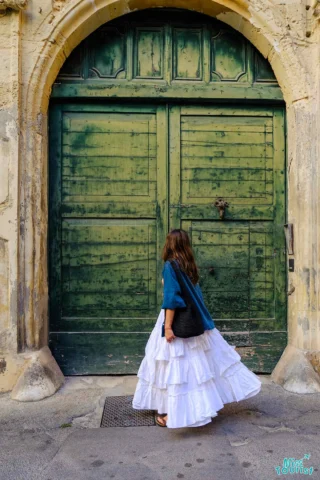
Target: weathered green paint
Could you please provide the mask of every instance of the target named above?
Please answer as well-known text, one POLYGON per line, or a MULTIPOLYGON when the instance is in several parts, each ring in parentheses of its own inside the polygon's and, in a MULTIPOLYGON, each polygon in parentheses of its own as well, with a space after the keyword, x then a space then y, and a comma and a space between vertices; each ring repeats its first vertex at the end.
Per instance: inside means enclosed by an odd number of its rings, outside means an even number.
POLYGON ((116 98, 137 99, 149 98, 153 100, 158 99, 186 100, 191 98, 195 100, 226 100, 230 99, 235 100, 256 100, 267 101, 271 100, 283 103, 283 97, 280 89, 261 85, 232 85, 225 83, 213 83, 209 85, 205 85, 201 84, 195 85, 186 81, 184 84, 160 85, 155 82, 151 84, 133 84, 125 81, 121 84, 103 82, 92 85, 84 82, 80 84, 64 83, 53 85, 52 98, 88 98, 93 99, 108 98, 112 99, 116 98))
POLYGON ((51 190, 50 261, 50 279, 51 299, 50 322, 51 328, 50 343, 60 364, 67 373, 87 373, 81 366, 85 352, 89 349, 93 358, 87 365, 91 373, 104 372, 108 363, 108 372, 136 372, 137 358, 141 360, 141 336, 137 335, 153 323, 161 298, 161 250, 168 227, 166 219, 167 204, 166 181, 167 176, 166 147, 166 107, 119 106, 115 107, 84 105, 63 105, 52 108, 50 130, 55 141, 52 145, 50 171, 51 190), (128 349, 123 348, 123 356, 114 363, 114 352, 107 347, 109 343, 115 347, 127 338, 128 349), (100 350, 95 348, 94 338, 101 346, 105 341, 107 355, 102 362, 100 350), (131 215, 126 214, 130 204, 131 215), (128 332, 135 333, 131 338, 128 332), (123 366, 118 369, 119 361, 123 366), (131 351, 133 357, 128 360, 131 351))
POLYGON ((237 99, 283 100, 281 90, 268 63, 241 34, 219 21, 197 13, 171 9, 153 9, 128 15, 115 20, 101 27, 74 50, 63 67, 53 87, 52 96, 56 98, 62 97, 84 97, 166 98, 237 99))
POLYGON ((65 374, 106 373, 136 373, 144 353, 144 348, 162 302, 161 253, 168 228, 181 227, 189 230, 201 275, 201 282, 207 304, 216 324, 230 343, 237 345, 245 363, 257 372, 271 372, 286 343, 286 293, 283 225, 285 221, 285 187, 284 116, 283 107, 216 103, 204 104, 204 99, 247 98, 281 100, 280 90, 264 62, 242 36, 215 20, 188 13, 153 10, 151 14, 141 13, 120 19, 101 28, 76 49, 62 71, 53 90, 53 97, 66 96, 70 102, 52 103, 50 111, 50 213, 49 217, 50 347, 65 374), (230 203, 222 222, 213 203, 219 195, 230 203), (128 104, 124 97, 144 98, 144 102, 128 104), (123 97, 119 99, 95 102, 94 97, 123 97), (187 98, 183 105, 176 102, 177 98, 187 98), (72 101, 78 97, 83 97, 81 102, 72 101))
POLYGON ((254 107, 246 109, 230 107, 188 107, 172 107, 172 113, 178 126, 171 133, 175 158, 173 176, 180 175, 180 180, 170 202, 171 222, 188 230, 200 269, 201 283, 206 302, 218 328, 229 333, 225 336, 234 344, 243 349, 244 362, 257 371, 270 372, 279 358, 287 342, 286 327, 286 302, 285 257, 283 226, 285 222, 285 190, 284 114, 281 108, 254 107), (219 213, 213 204, 219 196, 229 203, 223 220, 219 220, 219 213), (271 345, 273 353, 270 357, 266 352, 271 345))

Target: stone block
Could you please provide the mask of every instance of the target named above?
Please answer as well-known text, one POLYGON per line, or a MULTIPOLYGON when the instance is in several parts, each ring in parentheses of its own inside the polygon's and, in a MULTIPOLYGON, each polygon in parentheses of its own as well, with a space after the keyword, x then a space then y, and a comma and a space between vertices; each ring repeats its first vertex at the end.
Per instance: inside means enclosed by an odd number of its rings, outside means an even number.
POLYGON ((309 361, 305 352, 289 344, 284 351, 279 361, 271 374, 271 380, 278 384, 282 385, 285 390, 295 393, 305 394, 308 393, 320 393, 320 377, 309 361))
POLYGON ((64 376, 50 351, 49 347, 45 346, 41 350, 31 353, 29 362, 19 378, 11 393, 11 398, 15 400, 27 402, 30 401, 38 401, 54 394, 64 383, 64 376))

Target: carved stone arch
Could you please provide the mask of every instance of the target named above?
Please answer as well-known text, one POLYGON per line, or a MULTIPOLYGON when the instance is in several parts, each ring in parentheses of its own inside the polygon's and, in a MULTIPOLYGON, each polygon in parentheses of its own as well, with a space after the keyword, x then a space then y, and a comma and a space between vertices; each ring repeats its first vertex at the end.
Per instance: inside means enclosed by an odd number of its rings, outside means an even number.
MULTIPOLYGON (((312 134, 315 108, 308 110, 306 106, 311 100, 312 92, 307 79, 307 75, 296 52, 293 39, 287 29, 285 20, 269 0, 253 0, 249 2, 241 0, 145 0, 70 0, 62 9, 49 14, 34 33, 36 53, 34 62, 29 70, 23 71, 24 83, 29 86, 22 93, 22 114, 20 152, 21 187, 20 192, 20 213, 24 221, 25 229, 20 239, 19 260, 21 284, 20 289, 21 314, 19 320, 20 351, 39 349, 47 345, 48 323, 47 251, 47 113, 52 85, 63 63, 77 45, 100 26, 110 20, 135 10, 164 6, 195 10, 215 17, 239 31, 269 60, 281 88, 287 105, 289 138, 288 155, 291 168, 295 163, 297 168, 289 170, 289 221, 292 215, 298 225, 296 245, 301 245, 306 237, 312 242, 317 234, 317 226, 311 225, 308 208, 309 194, 315 187, 303 164, 315 162, 315 156, 311 151, 310 141, 312 134), (296 186, 304 184, 298 191, 296 186)), ((293 307, 289 305, 289 336, 292 348, 311 348, 311 338, 305 336, 302 341, 299 337, 298 319, 306 313, 293 307)), ((295 285, 300 285, 309 301, 311 293, 300 274, 305 268, 310 269, 313 261, 311 254, 306 256, 302 248, 295 258, 296 264, 295 285)), ((292 373, 285 371, 290 361, 286 359, 280 382, 285 383, 292 373)), ((305 391, 314 391, 320 387, 315 380, 305 391)))
POLYGON ((101 0, 95 9, 89 0, 82 0, 78 3, 72 2, 64 6, 63 10, 56 15, 50 26, 46 25, 44 32, 37 31, 41 39, 46 34, 46 40, 43 44, 31 76, 29 92, 44 92, 37 95, 35 107, 38 111, 46 112, 48 101, 48 94, 55 78, 67 57, 78 44, 104 23, 132 11, 162 6, 190 9, 213 16, 234 28, 245 36, 270 63, 283 93, 286 104, 306 97, 311 93, 306 91, 307 82, 306 73, 296 53, 293 40, 288 33, 285 20, 269 0, 256 1, 248 3, 237 0, 208 0, 201 2, 201 9, 196 0, 168 0, 161 2, 157 0, 140 0, 124 2, 120 0, 101 0), (297 74, 301 82, 293 81, 297 74), (134 8, 130 7, 134 2, 134 8))

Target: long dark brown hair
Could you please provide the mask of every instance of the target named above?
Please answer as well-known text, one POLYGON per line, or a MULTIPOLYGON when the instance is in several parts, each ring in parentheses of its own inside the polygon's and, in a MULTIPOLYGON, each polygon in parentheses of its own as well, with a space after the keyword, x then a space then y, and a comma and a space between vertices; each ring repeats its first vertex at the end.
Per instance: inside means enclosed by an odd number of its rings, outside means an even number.
POLYGON ((182 271, 186 273, 195 286, 199 280, 199 274, 192 249, 189 237, 187 232, 181 229, 172 229, 168 234, 166 238, 165 244, 163 249, 162 258, 165 261, 173 259, 177 260, 182 271))

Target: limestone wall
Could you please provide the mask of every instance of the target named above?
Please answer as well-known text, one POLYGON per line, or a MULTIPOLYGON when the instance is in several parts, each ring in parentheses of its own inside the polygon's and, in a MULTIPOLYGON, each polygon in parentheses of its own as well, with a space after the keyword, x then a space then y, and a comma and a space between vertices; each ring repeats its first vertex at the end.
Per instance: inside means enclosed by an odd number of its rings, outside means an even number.
MULTIPOLYGON (((202 0, 34 0, 26 4, 25 0, 0 0, 0 194, 0 391, 11 390, 30 359, 30 353, 46 345, 48 332, 47 311, 48 297, 47 276, 47 111, 51 86, 62 64, 76 45, 102 24, 113 18, 137 9, 162 6, 194 9, 215 16, 244 34, 270 61, 284 94, 287 106, 288 146, 288 221, 294 223, 295 241, 295 273, 288 273, 289 307, 288 321, 289 341, 293 352, 297 349, 308 353, 308 358, 317 364, 320 350, 319 277, 320 250, 319 239, 320 213, 319 205, 320 99, 320 3, 315 0, 202 0)), ((285 384, 283 379, 290 374, 287 367, 290 358, 281 363, 281 375, 274 378, 285 384)))
POLYGON ((20 372, 24 362, 16 354, 18 347, 18 255, 19 229, 18 190, 19 138, 20 96, 19 61, 20 57, 20 19, 17 13, 11 11, 0 17, 0 56, 1 60, 0 77, 0 390, 10 389, 20 372))

